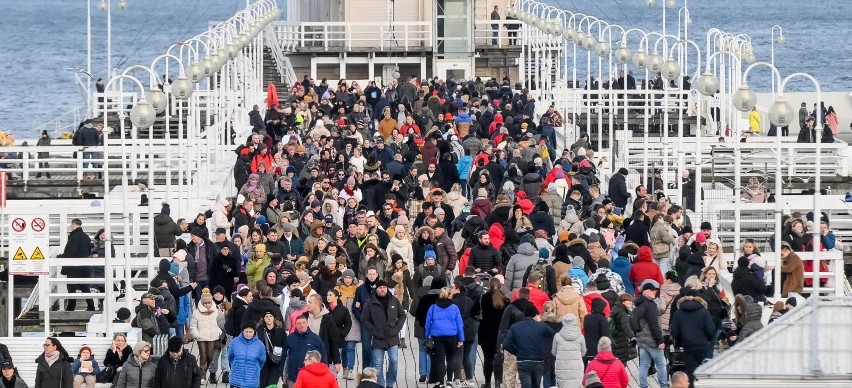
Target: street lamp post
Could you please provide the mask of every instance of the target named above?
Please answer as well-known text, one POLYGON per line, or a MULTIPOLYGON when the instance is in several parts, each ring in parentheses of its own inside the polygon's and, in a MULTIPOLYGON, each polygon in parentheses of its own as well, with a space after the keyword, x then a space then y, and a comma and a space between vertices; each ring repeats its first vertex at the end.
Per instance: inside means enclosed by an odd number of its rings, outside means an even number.
MULTIPOLYGON (((783 30, 780 25, 772 25, 771 34, 771 43, 770 64, 775 68, 775 46, 776 40, 779 44, 783 44, 785 42, 785 38, 783 34, 783 30), (775 32, 777 28, 778 32, 778 36, 776 38, 775 32)), ((775 94, 775 86, 773 83, 772 88, 772 93, 775 94)))

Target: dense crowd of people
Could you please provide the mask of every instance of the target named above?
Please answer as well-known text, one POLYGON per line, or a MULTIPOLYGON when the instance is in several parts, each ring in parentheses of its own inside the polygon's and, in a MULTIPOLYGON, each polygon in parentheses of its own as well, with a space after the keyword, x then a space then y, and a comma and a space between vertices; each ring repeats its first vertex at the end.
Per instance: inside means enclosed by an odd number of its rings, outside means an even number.
MULTIPOLYGON (((306 78, 294 86, 282 103, 262 113, 257 105, 249 114, 253 132, 247 139, 237 139, 234 179, 237 196, 218 199, 211 211, 175 221, 166 203, 154 219, 155 242, 162 260, 135 312, 123 311, 118 317, 141 329, 141 341, 131 347, 120 334, 101 364, 86 347, 73 359, 56 338, 49 338, 39 360, 36 387, 90 386, 97 375, 121 387, 190 387, 221 382, 240 388, 265 387, 283 382, 296 387, 338 386, 337 379, 360 380, 360 386, 399 387, 398 361, 400 349, 417 343, 417 381, 431 386, 534 387, 627 387, 630 379, 625 365, 638 357, 639 385, 644 388, 654 373, 660 386, 691 386, 699 364, 760 330, 763 304, 778 286, 787 303, 776 307, 773 320, 800 303, 810 262, 803 263, 796 252, 816 250, 807 234, 817 226, 822 232, 820 251, 836 246, 827 215, 793 214, 785 219, 780 268, 775 268, 757 249, 767 242, 745 241, 735 263, 727 262, 724 246, 709 222, 694 225, 685 212, 689 198, 666 198, 659 173, 647 178, 647 184, 629 188, 627 168, 604 177, 601 161, 585 133, 563 149, 556 149, 556 130, 568 124, 553 106, 538 118, 534 95, 507 80, 421 80, 414 76, 385 88, 341 80, 336 86, 306 78), (153 338, 170 335, 166 353, 151 355, 153 338), (720 284, 721 275, 732 272, 732 296, 720 284), (483 381, 475 382, 478 349, 482 351, 483 381), (772 284, 772 271, 781 271, 782 284, 772 284), (194 341, 198 358, 186 349, 194 341)), ((75 219, 63 257, 103 255, 103 231, 92 242, 75 219)), ((78 267, 65 275, 79 277, 97 269, 78 267)))

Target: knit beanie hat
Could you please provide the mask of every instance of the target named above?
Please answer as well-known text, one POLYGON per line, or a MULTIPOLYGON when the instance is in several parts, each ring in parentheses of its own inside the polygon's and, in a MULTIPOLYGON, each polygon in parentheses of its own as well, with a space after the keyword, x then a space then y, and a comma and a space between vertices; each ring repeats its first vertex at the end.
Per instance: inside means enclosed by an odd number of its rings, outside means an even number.
POLYGON ((545 248, 540 248, 539 251, 539 258, 544 259, 548 259, 550 256, 550 252, 545 248))
POLYGON ((355 278, 355 274, 353 270, 348 268, 342 272, 342 277, 352 277, 353 279, 355 278))
POLYGON ((182 339, 179 338, 175 336, 176 337, 170 337, 168 341, 168 344, 167 348, 168 352, 177 352, 181 350, 183 346, 182 339))
POLYGON ((213 302, 213 298, 211 294, 209 293, 209 289, 207 289, 205 288, 202 294, 200 299, 201 303, 208 302, 213 302))
POLYGON ((323 261, 325 265, 325 266, 329 266, 334 263, 336 263, 336 259, 334 256, 328 255, 326 255, 323 261))
POLYGON ((586 388, 597 387, 603 387, 602 383, 596 371, 592 370, 586 375, 586 381, 585 386, 586 388))
POLYGON ((436 255, 435 251, 430 249, 431 250, 426 250, 424 253, 424 260, 435 259, 436 259, 436 255))
POLYGON ((574 256, 574 257, 571 262, 573 267, 585 268, 585 262, 583 258, 579 256, 574 256))
POLYGON ((147 347, 147 348, 152 349, 152 348, 151 344, 145 341, 139 341, 134 345, 133 350, 133 354, 137 356, 139 356, 143 350, 147 347))

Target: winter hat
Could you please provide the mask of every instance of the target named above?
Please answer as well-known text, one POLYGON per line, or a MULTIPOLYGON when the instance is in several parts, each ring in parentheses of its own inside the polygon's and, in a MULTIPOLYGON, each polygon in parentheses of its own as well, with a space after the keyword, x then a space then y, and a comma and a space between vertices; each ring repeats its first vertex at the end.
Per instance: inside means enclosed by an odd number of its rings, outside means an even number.
POLYGON ((554 183, 549 183, 547 187, 547 191, 550 192, 555 192, 557 189, 558 191, 558 186, 554 183))
POLYGON ((409 220, 407 216, 405 215, 400 215, 397 219, 396 224, 397 226, 404 225, 406 226, 409 225, 409 220))
POLYGON ((544 259, 548 259, 550 256, 550 252, 545 248, 540 248, 539 251, 539 258, 544 259))
POLYGON ((785 304, 788 305, 795 307, 797 306, 797 298, 793 297, 791 297, 786 300, 785 304))
POLYGON ((533 318, 540 314, 537 308, 531 303, 528 303, 523 305, 523 309, 524 317, 531 318, 533 318))
POLYGON ((706 235, 703 233, 699 233, 695 235, 695 242, 700 243, 705 243, 707 239, 706 240, 706 235))
POLYGON ((558 241, 560 242, 564 242, 569 241, 570 233, 569 231, 565 230, 558 232, 558 241))
POLYGON ((597 263, 599 268, 610 268, 610 263, 608 259, 602 258, 597 263))
POLYGON ((187 253, 185 250, 181 249, 176 251, 172 254, 172 257, 178 259, 178 261, 182 262, 186 260, 187 253))
POLYGON ((577 151, 577 155, 580 156, 586 156, 586 149, 582 147, 580 147, 577 151))
POLYGON ((201 303, 208 302, 213 302, 213 298, 208 289, 205 288, 205 292, 203 292, 200 299, 201 303))
POLYGON ((266 252, 266 245, 264 244, 256 244, 254 248, 255 251, 259 251, 266 252))
POLYGON ((355 274, 353 270, 349 268, 348 268, 344 270, 341 277, 352 277, 353 279, 355 278, 355 274))
POLYGON ((642 282, 640 287, 640 291, 649 290, 649 289, 653 290, 657 290, 661 289, 659 283, 655 280, 651 279, 647 279, 642 282))
POLYGON ((351 176, 347 179, 346 184, 351 185, 355 185, 356 183, 355 178, 351 176))
POLYGON ((330 255, 326 255, 323 261, 324 265, 327 266, 331 265, 332 263, 336 263, 336 259, 335 257, 330 255))
POLYGON ((227 296, 227 292, 223 286, 219 285, 218 285, 216 286, 215 286, 212 292, 213 295, 218 294, 220 294, 224 296, 227 296))
POLYGON ((145 341, 138 341, 133 347, 133 354, 137 356, 139 356, 143 350, 147 347, 147 348, 152 349, 152 348, 151 344, 145 341))
POLYGON ((191 235, 194 236, 200 237, 204 237, 205 232, 202 228, 198 227, 194 227, 191 231, 191 235))
POLYGON ((585 388, 602 387, 603 387, 602 383, 596 371, 592 370, 586 375, 586 379, 585 388))
POLYGON ((585 262, 583 258, 579 256, 574 256, 571 262, 573 267, 583 268, 585 266, 585 262))
POLYGON ((175 336, 176 337, 170 337, 168 341, 168 345, 167 348, 168 352, 170 352, 174 353, 179 352, 183 348, 183 344, 182 339, 179 338, 175 336))
POLYGON ((378 279, 375 286, 376 288, 383 287, 389 287, 389 285, 385 280, 381 279, 378 279))
POLYGON ((712 226, 710 222, 706 222, 706 221, 701 223, 700 228, 702 230, 712 230, 712 226))
POLYGON ((690 225, 686 225, 682 227, 680 232, 681 234, 682 235, 688 233, 693 233, 692 227, 690 225))
POLYGON ((484 188, 479 188, 477 192, 477 198, 486 198, 488 197, 488 193, 486 189, 484 188))
POLYGON ((638 256, 637 256, 639 261, 648 261, 650 262, 653 256, 651 249, 647 246, 641 246, 638 252, 638 256))
POLYGON ((569 262, 569 251, 567 246, 563 244, 559 244, 554 248, 553 253, 554 261, 563 262, 569 262))
POLYGON ((170 205, 167 203, 163 203, 162 205, 161 212, 159 213, 166 215, 170 215, 170 205))
POLYGON ((424 260, 435 259, 436 259, 436 254, 434 250, 429 249, 424 251, 424 260))
POLYGON ((619 174, 624 175, 628 175, 628 170, 625 168, 623 167, 618 170, 618 172, 619 174))
POLYGON ((423 279, 422 284, 422 286, 431 288, 433 281, 433 276, 427 276, 423 279))
POLYGON ((125 307, 123 307, 118 309, 116 314, 117 318, 123 322, 131 317, 131 313, 130 310, 125 307))

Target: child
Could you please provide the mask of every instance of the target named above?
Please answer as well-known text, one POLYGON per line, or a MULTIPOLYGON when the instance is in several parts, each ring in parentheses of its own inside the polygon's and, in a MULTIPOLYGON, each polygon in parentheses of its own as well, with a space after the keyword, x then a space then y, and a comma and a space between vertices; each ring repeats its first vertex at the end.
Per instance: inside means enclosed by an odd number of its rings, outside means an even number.
POLYGON ((80 349, 77 359, 74 360, 72 364, 72 373, 74 377, 73 383, 75 388, 81 388, 85 382, 87 388, 95 388, 96 377, 100 372, 99 366, 97 362, 93 357, 92 350, 87 346, 82 346, 80 349))

